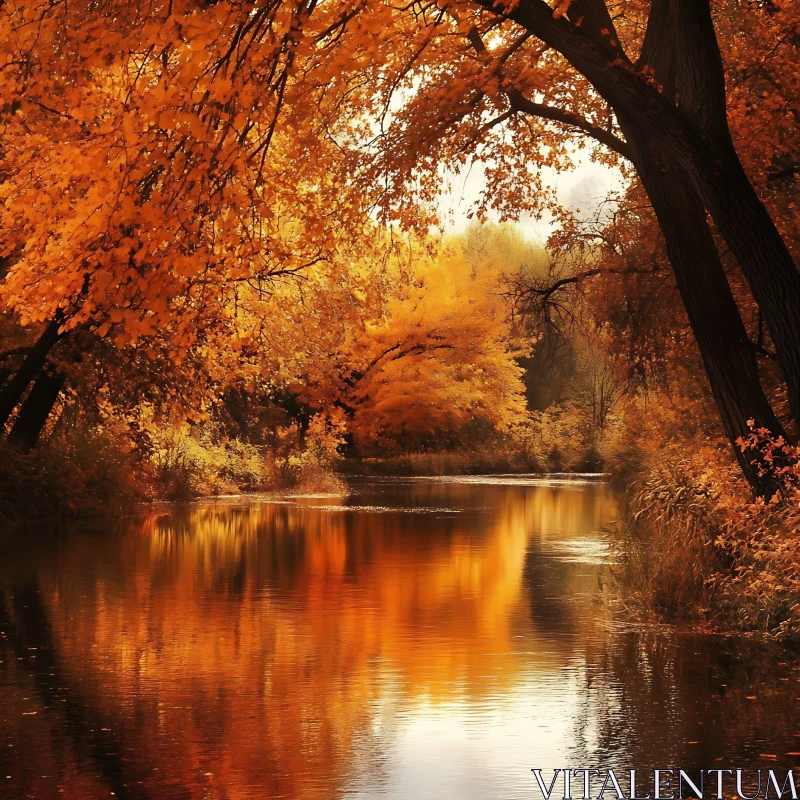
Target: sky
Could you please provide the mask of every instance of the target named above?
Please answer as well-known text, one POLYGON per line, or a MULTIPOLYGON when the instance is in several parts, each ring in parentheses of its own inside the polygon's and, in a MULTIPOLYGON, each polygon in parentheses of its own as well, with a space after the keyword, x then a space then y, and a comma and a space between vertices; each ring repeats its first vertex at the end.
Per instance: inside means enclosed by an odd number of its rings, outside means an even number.
MULTIPOLYGON (((610 191, 619 190, 623 185, 621 175, 617 170, 591 161, 588 155, 582 152, 578 152, 573 156, 577 167, 568 172, 558 173, 554 170, 545 168, 541 171, 545 187, 554 188, 562 204, 573 209, 580 208, 582 216, 591 216, 610 191)), ((443 193, 440 203, 440 212, 445 223, 445 232, 450 233, 461 233, 469 224, 468 212, 479 196, 484 180, 483 169, 477 164, 470 169, 466 168, 454 178, 449 191, 443 193)), ((517 224, 527 240, 544 243, 557 226, 552 217, 546 212, 540 220, 525 215, 517 224)))

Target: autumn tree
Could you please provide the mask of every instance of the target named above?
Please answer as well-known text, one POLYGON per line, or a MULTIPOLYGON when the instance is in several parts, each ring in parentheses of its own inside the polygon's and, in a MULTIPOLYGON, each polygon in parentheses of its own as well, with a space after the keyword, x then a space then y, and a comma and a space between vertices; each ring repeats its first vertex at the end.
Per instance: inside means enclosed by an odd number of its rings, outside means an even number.
POLYGON ((364 452, 378 452, 388 446, 441 448, 445 444, 470 444, 469 432, 484 424, 489 430, 504 431, 524 418, 525 406, 521 376, 503 302, 499 293, 499 273, 487 267, 473 275, 473 267, 452 252, 443 254, 433 263, 419 263, 406 288, 388 301, 380 318, 369 322, 354 352, 347 354, 350 371, 345 377, 344 405, 352 409, 354 436, 364 452))
MULTIPOLYGON (((371 64, 371 80, 353 102, 383 110, 367 173, 385 186, 383 205, 401 217, 407 196, 428 201, 438 189, 440 163, 463 164, 476 159, 484 163, 487 183, 483 206, 511 215, 536 205, 538 182, 530 164, 567 168, 574 145, 591 139, 605 148, 596 158, 623 157, 634 167, 653 205, 725 429, 732 442, 745 433, 753 416, 775 432, 782 429, 759 383, 757 365, 706 218, 707 211, 743 271, 772 336, 795 420, 800 416, 800 350, 796 344, 800 320, 800 277, 785 243, 739 162, 726 115, 725 75, 708 2, 661 0, 652 3, 626 2, 616 8, 613 20, 603 0, 574 0, 550 6, 542 0, 524 0, 506 5, 489 0, 452 5, 415 4, 402 8, 376 3, 363 7, 360 16, 342 21, 344 48, 379 51, 371 64), (379 31, 386 31, 393 45, 383 48, 379 31)), ((781 46, 797 25, 791 7, 774 4, 751 9, 757 17, 772 13, 771 29, 782 29, 781 46)), ((742 470, 757 487, 760 480, 748 457, 738 454, 742 470)))
POLYGON ((0 252, 7 264, 0 291, 4 305, 16 313, 21 324, 44 328, 33 349, 0 394, 0 425, 6 422, 57 341, 80 327, 121 346, 156 336, 169 341, 174 358, 183 359, 209 320, 228 317, 242 291, 269 292, 276 282, 331 261, 340 241, 355 244, 367 219, 360 204, 351 201, 329 164, 334 143, 317 133, 291 89, 299 29, 314 7, 301 3, 272 2, 256 10, 251 4, 150 3, 133 9, 128 3, 55 3, 43 8, 23 3, 4 4, 0 12, 3 122, 1 206, 3 235, 0 252), (279 119, 291 100, 291 135, 285 135, 279 119))
MULTIPOLYGON (((2 294, 23 320, 49 326, 62 314, 56 335, 81 325, 122 345, 167 332, 180 359, 193 340, 201 310, 225 315, 244 284, 261 292, 281 276, 301 273, 358 241, 368 212, 423 233, 436 216, 429 211, 441 189, 442 168, 481 162, 487 182, 477 213, 493 210, 506 218, 556 203, 543 188, 539 168, 570 169, 576 149, 590 144, 593 157, 637 176, 650 199, 727 435, 732 442, 747 432, 750 417, 778 435, 782 428, 761 386, 756 356, 728 281, 707 213, 741 269, 770 334, 795 421, 800 417, 800 276, 772 216, 785 228, 792 204, 765 208, 739 158, 733 138, 755 92, 764 87, 774 117, 786 117, 769 158, 770 174, 757 187, 793 178, 796 125, 791 119, 797 79, 782 82, 767 65, 770 48, 796 64, 796 11, 789 2, 752 3, 747 12, 730 0, 715 9, 729 59, 730 93, 709 0, 625 0, 610 11, 604 0, 423 2, 399 6, 379 0, 317 4, 313 0, 259 5, 233 1, 217 3, 146 4, 134 11, 128 4, 4 4, 1 14, 3 86, 3 256, 11 261, 2 294), (739 44, 727 19, 746 20, 759 32, 739 44), (737 72, 736 59, 746 60, 748 72, 737 72)), ((765 488, 749 458, 737 451, 742 469, 755 487, 765 488)), ((26 387, 39 367, 18 372, 26 387)), ((20 401, 9 392, 0 406, 20 401)))
POLYGON ((241 386, 263 386, 275 396, 291 396, 308 417, 337 408, 345 414, 347 430, 361 456, 419 448, 438 450, 455 445, 469 445, 481 433, 501 433, 526 419, 521 370, 517 361, 528 343, 514 336, 502 291, 500 262, 477 264, 464 257, 458 239, 437 243, 412 237, 392 243, 382 236, 374 247, 341 271, 312 274, 299 284, 286 283, 276 289, 273 299, 242 295, 238 320, 242 330, 250 330, 251 363, 247 367, 228 364, 228 381, 241 377, 241 386))

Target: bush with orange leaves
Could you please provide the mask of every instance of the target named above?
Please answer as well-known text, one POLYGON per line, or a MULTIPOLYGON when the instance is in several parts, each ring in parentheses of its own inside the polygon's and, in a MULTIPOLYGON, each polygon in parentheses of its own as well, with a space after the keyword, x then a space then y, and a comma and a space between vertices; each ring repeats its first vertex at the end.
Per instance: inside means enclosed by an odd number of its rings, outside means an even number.
POLYGON ((800 635, 800 552, 797 547, 800 524, 800 471, 797 448, 754 427, 750 436, 739 445, 770 472, 780 487, 770 500, 752 497, 723 439, 704 438, 690 428, 681 436, 673 409, 663 405, 649 408, 647 418, 608 460, 614 480, 629 487, 617 533, 617 572, 625 606, 638 615, 653 615, 704 624, 710 628, 761 631, 784 639, 800 635))

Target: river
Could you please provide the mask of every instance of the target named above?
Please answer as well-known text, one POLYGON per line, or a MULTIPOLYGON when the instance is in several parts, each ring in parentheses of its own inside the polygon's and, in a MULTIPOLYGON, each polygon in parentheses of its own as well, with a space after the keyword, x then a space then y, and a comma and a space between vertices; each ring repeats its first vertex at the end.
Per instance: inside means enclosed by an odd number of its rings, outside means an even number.
POLYGON ((615 598, 607 529, 616 511, 607 486, 595 479, 471 478, 357 480, 347 497, 319 495, 221 499, 158 509, 133 522, 71 526, 67 530, 21 529, 0 544, 0 798, 131 798, 153 800, 266 798, 440 800, 511 800, 540 797, 531 768, 600 766, 617 768, 790 767, 800 763, 800 673, 794 653, 755 638, 700 635, 627 623, 615 598))

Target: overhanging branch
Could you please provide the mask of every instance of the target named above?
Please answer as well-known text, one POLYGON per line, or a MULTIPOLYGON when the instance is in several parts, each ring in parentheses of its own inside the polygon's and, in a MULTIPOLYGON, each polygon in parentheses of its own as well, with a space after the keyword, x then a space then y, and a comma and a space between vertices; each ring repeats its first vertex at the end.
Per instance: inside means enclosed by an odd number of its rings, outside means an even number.
MULTIPOLYGON (((566 125, 580 130, 630 161, 632 161, 632 154, 627 142, 607 130, 594 125, 584 118, 566 110, 535 102, 526 97, 518 87, 514 86, 505 92, 513 112, 520 112, 566 125)), ((467 39, 478 54, 485 55, 489 53, 477 28, 473 26, 467 34, 467 39)), ((496 69, 500 74, 502 66, 511 54, 517 50, 533 34, 529 33, 519 38, 501 57, 496 69)), ((481 129, 482 133, 505 119, 507 115, 503 115, 496 120, 481 129)), ((450 12, 458 20, 457 14, 450 12)))

